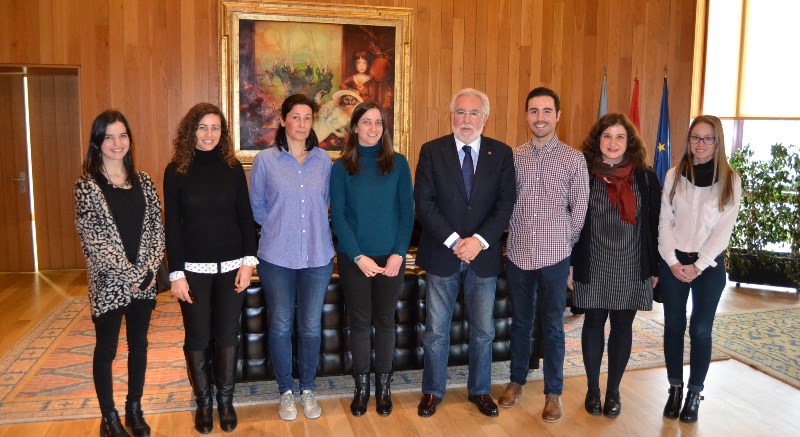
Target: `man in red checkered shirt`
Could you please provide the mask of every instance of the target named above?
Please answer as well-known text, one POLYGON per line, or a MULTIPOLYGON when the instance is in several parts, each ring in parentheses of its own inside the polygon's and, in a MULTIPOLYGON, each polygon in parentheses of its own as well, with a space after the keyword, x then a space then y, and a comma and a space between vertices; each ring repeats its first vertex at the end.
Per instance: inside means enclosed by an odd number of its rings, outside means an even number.
POLYGON ((497 402, 502 407, 510 407, 515 404, 527 379, 531 349, 531 328, 536 306, 539 306, 544 343, 543 365, 545 402, 541 418, 546 422, 557 422, 562 416, 560 395, 563 387, 563 367, 565 348, 563 319, 566 303, 566 285, 570 267, 570 254, 579 237, 587 211, 589 192, 589 177, 583 154, 560 141, 554 132, 561 115, 559 98, 555 92, 540 86, 529 93, 526 100, 526 119, 532 134, 531 140, 513 149, 516 175, 517 199, 510 221, 507 248, 508 263, 507 268, 512 310, 510 383, 497 402))

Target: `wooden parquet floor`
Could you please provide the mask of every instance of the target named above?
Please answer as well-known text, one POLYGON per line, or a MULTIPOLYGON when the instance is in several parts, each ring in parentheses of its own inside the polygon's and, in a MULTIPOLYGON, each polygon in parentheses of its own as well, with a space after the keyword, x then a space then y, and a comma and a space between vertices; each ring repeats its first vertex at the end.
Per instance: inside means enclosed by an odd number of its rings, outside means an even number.
MULTIPOLYGON (((663 368, 627 372, 621 386, 623 413, 616 419, 590 416, 582 409, 586 386, 584 377, 566 378, 563 398, 564 418, 556 424, 546 424, 539 418, 544 399, 542 382, 538 381, 527 384, 518 404, 510 409, 502 409, 498 418, 483 417, 467 399, 466 389, 450 389, 435 416, 424 420, 415 414, 420 393, 396 393, 394 413, 387 417, 380 417, 374 411, 374 402, 365 416, 356 419, 349 412, 349 398, 322 400, 323 416, 315 421, 301 417, 290 423, 278 418, 276 404, 239 407, 239 427, 230 435, 245 436, 459 436, 625 436, 781 436, 796 435, 800 422, 800 391, 734 360, 711 363, 698 423, 689 425, 662 418, 661 413, 667 392, 666 373, 663 368)), ((0 274, 0 354, 4 354, 23 336, 67 296, 84 296, 87 290, 84 271, 59 271, 34 274, 0 274)), ((725 291, 718 311, 723 312, 800 306, 800 296, 792 292, 731 286, 725 291)), ((7 425, 0 426, 0 437, 67 436, 98 435, 100 419, 80 420, 7 425)), ((156 436, 180 436, 199 435, 193 428, 193 414, 183 412, 146 416, 156 436)), ((659 305, 652 312, 640 314, 657 319, 663 316, 659 305)), ((504 390, 501 384, 491 388, 495 399, 504 390)), ((210 435, 223 435, 218 425, 210 435)))

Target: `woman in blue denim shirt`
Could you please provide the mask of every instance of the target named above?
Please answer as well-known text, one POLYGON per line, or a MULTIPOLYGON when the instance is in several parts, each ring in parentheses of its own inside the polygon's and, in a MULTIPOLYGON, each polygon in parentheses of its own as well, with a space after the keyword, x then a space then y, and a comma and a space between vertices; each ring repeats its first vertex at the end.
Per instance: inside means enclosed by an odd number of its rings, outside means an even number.
POLYGON ((250 198, 255 220, 262 228, 258 251, 258 272, 264 291, 269 317, 269 345, 270 357, 280 393, 279 416, 285 420, 294 420, 297 416, 292 375, 292 333, 296 318, 298 329, 298 357, 300 402, 306 417, 315 419, 322 414, 313 392, 321 345, 321 317, 325 294, 332 274, 334 253, 328 217, 329 187, 331 160, 328 154, 319 148, 317 138, 312 128, 318 105, 302 93, 288 97, 282 104, 280 126, 277 132, 276 147, 262 151, 256 157, 252 166, 250 198))

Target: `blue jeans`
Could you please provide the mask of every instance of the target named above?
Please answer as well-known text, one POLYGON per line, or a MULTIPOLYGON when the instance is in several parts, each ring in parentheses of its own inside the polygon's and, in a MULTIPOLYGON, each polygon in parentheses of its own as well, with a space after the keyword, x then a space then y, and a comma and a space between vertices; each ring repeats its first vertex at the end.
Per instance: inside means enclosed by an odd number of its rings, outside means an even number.
POLYGON ((300 390, 313 390, 317 367, 320 359, 321 331, 321 318, 326 291, 333 271, 333 261, 322 267, 295 269, 284 268, 267 262, 259 258, 258 271, 265 297, 269 318, 269 332, 268 336, 270 357, 280 394, 293 389, 292 366, 292 331, 297 317, 299 386, 300 390))
POLYGON ((521 385, 526 383, 531 352, 532 324, 537 304, 542 322, 542 332, 544 343, 543 360, 544 394, 561 394, 563 389, 563 369, 565 350, 565 337, 562 317, 566 307, 566 286, 570 263, 570 256, 558 263, 535 270, 523 270, 509 260, 507 264, 507 273, 510 291, 512 315, 511 336, 511 353, 510 380, 521 385))
MULTIPOLYGON (((690 283, 684 283, 673 276, 669 267, 662 261, 659 266, 659 277, 665 316, 664 351, 669 383, 675 385, 683 384, 683 368, 684 338, 687 322, 687 301, 691 288, 692 307, 689 332, 690 336, 690 376, 688 382, 688 389, 700 393, 704 387, 704 381, 709 369, 712 346, 712 331, 717 305, 727 282, 723 256, 719 255, 715 260, 718 266, 706 268, 700 276, 690 283)), ((681 253, 677 253, 680 264, 691 264, 694 262, 681 253)))
POLYGON ((493 315, 497 276, 484 278, 478 277, 469 265, 462 262, 459 271, 449 276, 439 276, 428 273, 426 283, 426 324, 423 338, 424 354, 424 365, 422 387, 422 392, 443 398, 446 391, 448 358, 450 347, 450 331, 452 318, 458 295, 463 287, 466 318, 469 326, 468 337, 469 346, 468 351, 468 395, 486 394, 490 393, 491 379, 492 345, 495 334, 493 315))

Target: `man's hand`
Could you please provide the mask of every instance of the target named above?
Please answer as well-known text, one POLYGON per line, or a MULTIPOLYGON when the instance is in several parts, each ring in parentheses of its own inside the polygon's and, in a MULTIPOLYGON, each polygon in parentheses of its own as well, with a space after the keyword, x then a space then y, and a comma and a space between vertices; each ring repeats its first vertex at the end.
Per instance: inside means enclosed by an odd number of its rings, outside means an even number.
POLYGON ((472 237, 461 238, 453 250, 454 254, 465 263, 469 263, 476 258, 482 249, 480 242, 476 237, 472 236, 472 237))

